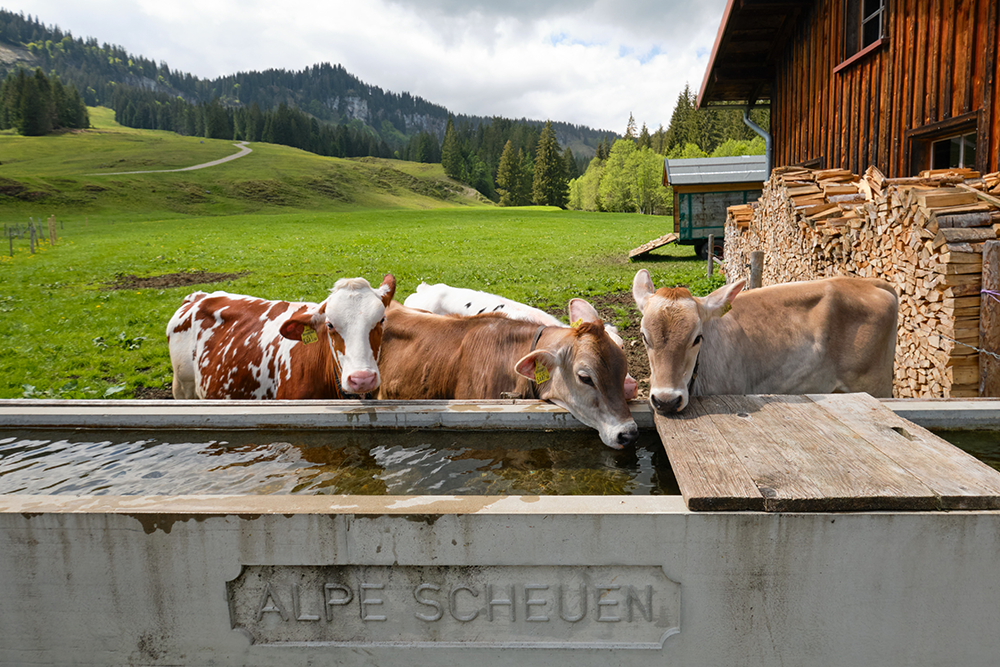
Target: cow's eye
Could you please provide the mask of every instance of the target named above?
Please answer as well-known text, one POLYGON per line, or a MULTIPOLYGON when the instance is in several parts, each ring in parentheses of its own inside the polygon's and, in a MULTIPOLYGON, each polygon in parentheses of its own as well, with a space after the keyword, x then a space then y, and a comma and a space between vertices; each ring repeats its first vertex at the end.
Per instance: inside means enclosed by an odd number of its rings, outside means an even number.
POLYGON ((649 343, 645 331, 641 331, 641 338, 644 345, 644 346, 649 347, 649 343))
POLYGON ((703 339, 703 337, 700 333, 694 340, 692 344, 692 346, 696 346, 702 343, 703 339))
POLYGON ((594 383, 591 377, 584 373, 578 373, 578 379, 583 383, 589 386, 593 387, 594 383))
POLYGON ((330 331, 334 331, 334 325, 330 322, 328 321, 326 325, 328 330, 330 331))

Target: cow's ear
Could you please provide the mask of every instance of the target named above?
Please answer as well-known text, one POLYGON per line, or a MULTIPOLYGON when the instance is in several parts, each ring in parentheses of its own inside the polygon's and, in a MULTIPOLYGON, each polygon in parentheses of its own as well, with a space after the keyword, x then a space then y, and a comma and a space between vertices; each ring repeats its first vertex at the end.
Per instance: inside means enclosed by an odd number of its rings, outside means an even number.
POLYGON ((746 280, 740 280, 740 281, 722 286, 707 296, 699 300, 705 311, 706 319, 723 316, 731 309, 733 301, 745 286, 746 280))
MULTIPOLYGON (((279 331, 284 338, 292 340, 301 341, 306 327, 316 330, 316 311, 310 309, 293 315, 280 326, 279 331)), ((322 307, 318 312, 323 312, 322 307)))
POLYGON ((517 361, 515 365, 515 370, 518 374, 535 381, 540 384, 549 379, 549 377, 554 371, 558 363, 556 357, 550 352, 546 350, 535 350, 517 361))
POLYGON ((396 280, 392 274, 386 274, 380 287, 376 290, 376 294, 381 298, 383 305, 387 308, 391 302, 394 296, 396 288, 396 280))
POLYGON ((640 269, 634 277, 632 290, 634 299, 639 310, 642 312, 650 296, 655 292, 655 288, 651 279, 649 272, 645 269, 640 269))
POLYGON ((583 299, 579 298, 574 298, 569 301, 568 309, 569 319, 572 325, 582 320, 582 321, 603 324, 602 319, 596 310, 590 303, 583 299))

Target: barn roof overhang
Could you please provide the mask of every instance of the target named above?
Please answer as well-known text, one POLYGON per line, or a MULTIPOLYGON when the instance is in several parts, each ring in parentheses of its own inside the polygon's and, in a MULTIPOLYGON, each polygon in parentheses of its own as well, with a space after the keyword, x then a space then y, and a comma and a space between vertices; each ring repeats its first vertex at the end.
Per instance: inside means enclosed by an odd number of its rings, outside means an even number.
POLYGON ((776 75, 776 64, 784 46, 790 38, 800 12, 812 5, 815 0, 728 0, 696 104, 699 109, 711 106, 753 106, 770 102, 776 75))
POLYGON ((752 156, 735 156, 715 158, 664 159, 664 185, 680 186, 693 185, 748 183, 762 184, 768 177, 767 158, 762 154, 752 156))

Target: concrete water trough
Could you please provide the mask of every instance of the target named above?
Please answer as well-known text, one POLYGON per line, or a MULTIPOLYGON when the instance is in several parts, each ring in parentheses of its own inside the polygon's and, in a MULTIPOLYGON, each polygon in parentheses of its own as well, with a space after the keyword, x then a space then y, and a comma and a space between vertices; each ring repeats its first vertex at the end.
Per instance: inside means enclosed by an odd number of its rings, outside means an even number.
MULTIPOLYGON (((797 397, 718 397, 697 400, 677 419, 653 418, 641 403, 633 411, 641 428, 657 430, 680 485, 681 495, 531 496, 355 495, 0 495, 0 664, 117 665, 666 665, 988 665, 1000 654, 1000 577, 1000 474, 903 418, 907 405, 850 395, 797 397)), ((0 401, 0 428, 23 429, 324 429, 328 430, 575 429, 581 426, 557 407, 531 402, 377 404, 368 402, 84 402, 0 401)), ((950 410, 996 411, 996 402, 921 405, 939 416, 950 410)))

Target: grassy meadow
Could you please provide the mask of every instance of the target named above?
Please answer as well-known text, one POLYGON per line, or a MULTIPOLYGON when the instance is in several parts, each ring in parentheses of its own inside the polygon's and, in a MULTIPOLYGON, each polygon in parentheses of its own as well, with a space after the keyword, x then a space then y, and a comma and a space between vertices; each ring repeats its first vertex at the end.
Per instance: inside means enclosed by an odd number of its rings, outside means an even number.
MULTIPOLYGON (((363 276, 376 285, 388 271, 396 276, 400 301, 425 280, 490 291, 545 308, 564 307, 569 298, 628 291, 637 268, 649 268, 657 285, 683 283, 703 294, 722 279, 706 280, 704 265, 689 247, 663 247, 648 261, 628 262, 628 250, 671 229, 669 218, 622 214, 583 213, 541 208, 501 208, 482 203, 439 174, 440 166, 369 160, 339 160, 263 144, 252 144, 253 154, 223 165, 193 172, 109 177, 87 176, 96 164, 118 164, 121 159, 136 169, 173 168, 215 159, 236 152, 230 143, 106 127, 97 131, 30 139, 0 133, 0 223, 11 224, 56 215, 59 240, 53 247, 45 239, 31 255, 26 238, 14 240, 13 258, 5 237, 0 257, 0 398, 132 398, 171 385, 171 371, 165 336, 166 323, 185 295, 196 289, 223 290, 275 299, 321 301, 337 278, 363 276), (300 184, 318 174, 353 174, 351 199, 343 201, 303 189, 300 184), (221 282, 170 287, 143 287, 136 279, 199 272, 239 274, 221 282), (236 184, 251 178, 276 190, 291 189, 284 206, 241 194, 236 184), (179 182, 211 192, 187 214, 175 206, 179 182), (60 196, 28 198, 11 195, 11 183, 61 190, 60 196), (87 188, 102 178, 121 182, 102 191, 87 188), (70 204, 90 195, 87 205, 70 204)), ((636 317, 635 308, 615 308, 614 318, 620 327, 636 317)))

